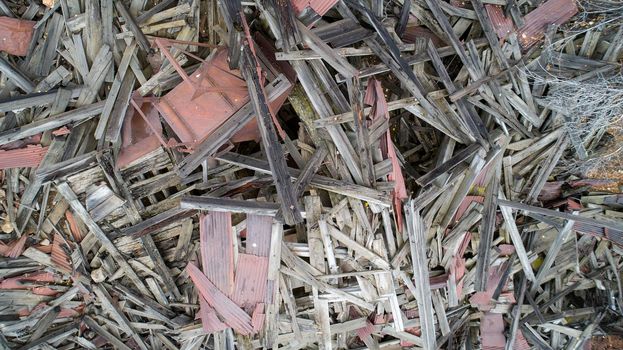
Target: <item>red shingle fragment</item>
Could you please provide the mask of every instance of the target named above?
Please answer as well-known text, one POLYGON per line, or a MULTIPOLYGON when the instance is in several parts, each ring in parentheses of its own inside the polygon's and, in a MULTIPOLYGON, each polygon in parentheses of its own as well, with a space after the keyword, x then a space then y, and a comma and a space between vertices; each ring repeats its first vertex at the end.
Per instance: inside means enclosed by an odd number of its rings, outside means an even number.
MULTIPOLYGON (((397 221, 397 225, 398 231, 403 232, 402 201, 408 197, 405 182, 393 143, 389 128, 386 133, 381 138, 381 151, 385 159, 390 159, 392 164, 392 170, 388 177, 388 181, 394 181, 394 188, 392 194, 397 221)), ((370 113, 372 120, 379 118, 384 118, 389 120, 389 115, 387 102, 380 82, 375 79, 370 79, 363 102, 373 107, 370 113)))

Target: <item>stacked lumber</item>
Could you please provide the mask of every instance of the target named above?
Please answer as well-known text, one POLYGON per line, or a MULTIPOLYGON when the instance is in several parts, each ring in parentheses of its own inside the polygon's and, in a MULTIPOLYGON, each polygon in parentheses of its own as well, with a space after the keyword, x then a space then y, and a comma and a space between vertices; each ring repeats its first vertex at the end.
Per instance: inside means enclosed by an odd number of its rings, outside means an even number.
POLYGON ((621 342, 623 308, 623 151, 623 72, 623 22, 617 1, 419 0, 296 0, 290 1, 176 0, 0 0, 0 349, 304 349, 401 349, 563 349, 598 348, 621 342))

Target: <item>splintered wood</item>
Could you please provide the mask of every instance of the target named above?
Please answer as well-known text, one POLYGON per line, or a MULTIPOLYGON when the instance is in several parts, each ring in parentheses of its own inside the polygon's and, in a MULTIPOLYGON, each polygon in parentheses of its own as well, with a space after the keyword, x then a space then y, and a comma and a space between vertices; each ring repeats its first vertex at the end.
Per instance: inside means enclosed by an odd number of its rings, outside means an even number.
POLYGON ((400 349, 620 349, 623 311, 623 124, 623 24, 620 0, 468 0, 294 0, 290 1, 186 0, 0 0, 0 349, 400 349))

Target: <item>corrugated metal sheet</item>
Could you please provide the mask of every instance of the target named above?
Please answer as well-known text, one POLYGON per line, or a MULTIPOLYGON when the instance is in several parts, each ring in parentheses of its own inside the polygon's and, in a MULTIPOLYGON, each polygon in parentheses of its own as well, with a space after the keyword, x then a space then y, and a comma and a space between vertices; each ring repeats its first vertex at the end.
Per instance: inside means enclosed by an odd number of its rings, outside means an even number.
POLYGON ((193 264, 189 263, 186 268, 186 270, 198 291, 205 299, 208 303, 222 318, 226 324, 242 335, 248 335, 253 333, 253 330, 251 317, 224 294, 193 264))
POLYGON ((505 350, 506 338, 504 335, 504 330, 505 326, 502 314, 487 312, 481 318, 480 324, 481 342, 481 346, 483 350, 505 350))
POLYGON ((607 238, 610 241, 619 245, 623 245, 623 231, 615 230, 606 228, 601 226, 593 225, 586 223, 576 222, 574 224, 573 229, 581 233, 586 234, 607 238))
POLYGON ((77 243, 81 242, 83 238, 83 235, 74 216, 70 210, 67 210, 65 213, 66 220, 69 225, 70 231, 74 239, 77 243))
POLYGON ((221 321, 218 317, 215 310, 208 304, 204 297, 199 296, 200 308, 199 314, 202 321, 202 325, 204 330, 209 333, 213 333, 221 331, 229 328, 226 324, 221 321))
POLYGON ((293 0, 291 3, 296 14, 299 15, 307 8, 314 10, 318 15, 322 16, 332 8, 337 2, 337 0, 293 0))
POLYGON ((64 247, 68 248, 66 244, 62 238, 58 233, 55 233, 53 240, 51 254, 52 261, 57 265, 62 268, 68 271, 72 271, 71 261, 64 248, 64 247))
POLYGON ((27 55, 32 38, 36 22, 2 16, 0 18, 0 50, 12 55, 21 56, 27 55))
POLYGON ((513 348, 513 350, 528 350, 532 348, 527 341, 523 333, 523 329, 519 329, 516 335, 515 342, 513 348))
POLYGON ((271 242, 272 226, 273 220, 271 216, 251 215, 251 214, 246 217, 247 224, 246 253, 258 256, 267 257, 269 256, 271 242))
POLYGON ((518 31, 518 38, 520 43, 524 48, 528 48, 541 40, 548 25, 553 24, 559 25, 563 24, 573 17, 578 11, 575 0, 548 0, 531 12, 524 16, 524 25, 518 31))
MULTIPOLYGON (((157 107, 183 143, 192 143, 199 142, 211 133, 249 100, 246 84, 238 70, 230 70, 227 59, 227 49, 219 49, 213 57, 205 62, 190 77, 190 82, 185 81, 172 90, 159 101, 157 107)), ((233 137, 232 141, 237 142, 260 139, 259 133, 254 119, 233 137)))
POLYGON ((24 148, 9 150, 0 150, 0 169, 31 167, 37 167, 45 155, 49 147, 43 147, 39 145, 30 145, 24 148))
POLYGON ((13 241, 8 244, 3 244, 5 243, 0 242, 0 255, 11 258, 16 258, 21 255, 24 251, 25 244, 27 239, 27 235, 25 234, 18 239, 13 241))
POLYGON ((503 10, 501 6, 489 4, 485 4, 485 8, 488 15, 495 31, 497 35, 500 39, 505 39, 509 34, 515 30, 514 25, 512 19, 506 17, 503 10))
POLYGON ((268 269, 268 258, 247 254, 239 254, 236 271, 235 290, 232 299, 236 304, 246 310, 253 310, 257 304, 265 301, 266 295, 266 288, 268 269))
POLYGON ((257 304, 252 314, 252 321, 253 331, 254 333, 258 333, 263 327, 264 322, 265 318, 264 305, 263 303, 258 303, 260 304, 257 304))
POLYGON ((200 217, 200 242, 202 266, 206 277, 221 291, 228 296, 232 296, 234 285, 234 264, 233 237, 231 229, 231 214, 227 212, 211 212, 200 217))
POLYGON ((371 323, 368 321, 366 321, 366 326, 358 329, 357 328, 356 333, 361 340, 363 340, 374 333, 375 331, 375 326, 371 323))

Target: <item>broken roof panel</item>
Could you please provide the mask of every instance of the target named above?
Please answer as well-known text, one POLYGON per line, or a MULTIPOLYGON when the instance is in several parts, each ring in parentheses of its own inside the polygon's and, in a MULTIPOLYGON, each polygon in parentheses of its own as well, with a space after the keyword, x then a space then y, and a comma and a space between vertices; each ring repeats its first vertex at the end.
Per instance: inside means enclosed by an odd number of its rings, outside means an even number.
POLYGON ((271 243, 271 238, 273 218, 270 216, 249 214, 247 217, 247 222, 246 253, 251 254, 258 256, 266 257, 269 255, 271 243))
POLYGON ((49 147, 43 147, 40 145, 28 145, 27 147, 19 149, 5 150, 0 150, 0 169, 34 167, 38 167, 49 147))
POLYGON ((504 11, 501 6, 489 4, 485 4, 485 8, 488 15, 490 19, 494 29, 496 33, 500 39, 504 39, 512 32, 514 32, 514 25, 512 19, 508 18, 504 15, 504 11))
POLYGON ((267 276, 268 270, 268 258, 247 254, 239 254, 236 271, 236 279, 234 293, 231 299, 238 305, 248 311, 254 309, 257 304, 265 301, 266 295, 267 276))
POLYGON ((201 216, 200 221, 200 239, 202 266, 206 277, 220 290, 229 297, 233 292, 234 284, 234 265, 233 238, 231 220, 231 213, 227 212, 211 212, 201 216))
POLYGON ((524 18, 524 25, 518 31, 518 38, 521 44, 524 48, 528 48, 541 40, 547 27, 552 24, 560 25, 565 23, 570 19, 578 12, 578 8, 574 0, 549 0, 542 4, 534 10, 527 14, 524 18))

